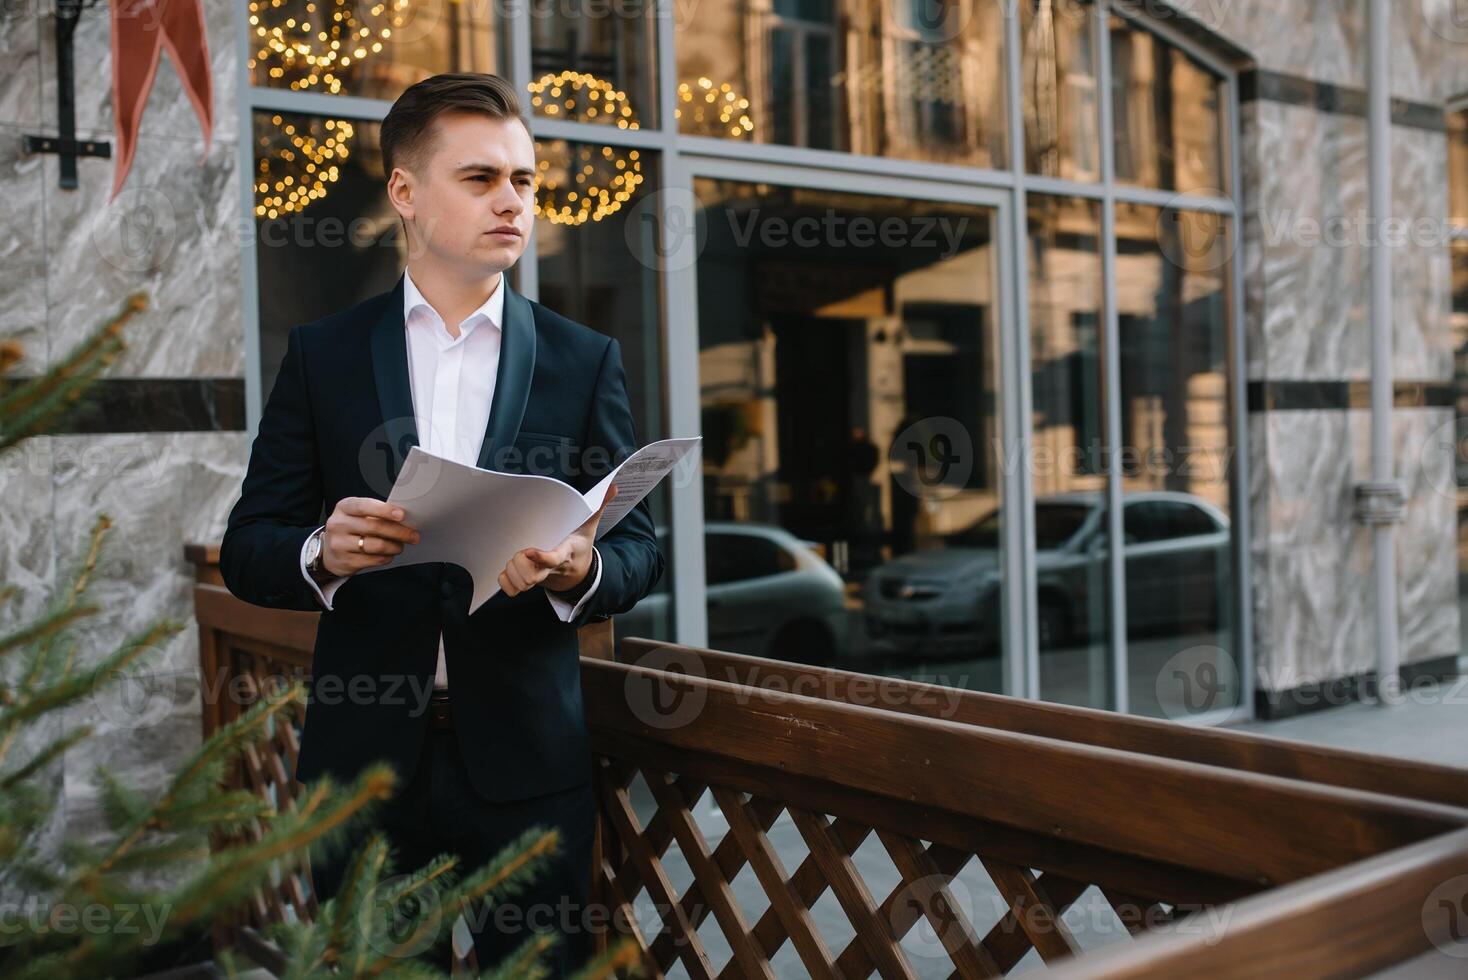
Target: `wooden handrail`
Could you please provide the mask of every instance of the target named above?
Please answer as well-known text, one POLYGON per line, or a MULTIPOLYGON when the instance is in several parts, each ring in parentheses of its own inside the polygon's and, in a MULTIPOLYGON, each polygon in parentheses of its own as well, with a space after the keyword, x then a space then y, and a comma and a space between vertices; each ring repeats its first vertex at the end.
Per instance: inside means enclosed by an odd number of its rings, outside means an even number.
MULTIPOLYGON (((787 943, 811 977, 914 976, 902 938, 922 920, 938 935, 956 977, 1002 976, 1033 950, 1079 977, 1252 976, 1283 966, 1298 977, 1359 975, 1430 949, 1422 908, 1430 890, 1460 874, 1452 901, 1468 901, 1468 776, 1461 771, 1282 741, 634 638, 622 640, 617 661, 608 629, 582 632, 582 689, 595 760, 599 815, 593 858, 593 901, 613 911, 617 931, 636 940, 647 976, 662 977, 677 962, 693 977, 773 977, 771 962, 787 943), (1061 915, 1094 887, 1138 940, 1084 955, 1061 915), (955 880, 975 863, 1004 903, 990 922, 955 900, 955 880), (855 854, 866 841, 881 847, 900 876, 896 888, 874 895, 855 854), (855 932, 839 949, 819 929, 812 908, 829 891, 855 932), (757 918, 742 906, 732 883, 748 866, 769 904, 757 918), (769 835, 785 819, 807 853, 791 868, 769 835), (728 829, 713 841, 694 814, 710 794, 728 829), (702 938, 715 926, 733 955, 717 968, 702 938), (1210 912, 1229 926, 1203 950, 1194 941, 1210 912), (665 866, 676 850, 693 877, 680 893, 665 866), (1316 939, 1344 923, 1360 931, 1359 942, 1323 944, 1316 939)), ((248 607, 222 588, 208 548, 197 548, 196 615, 199 621, 207 731, 244 706, 211 695, 236 680, 257 691, 273 676, 308 673, 318 615, 248 607)), ((290 801, 296 733, 283 725, 277 738, 241 765, 239 784, 290 801)), ((254 926, 316 911, 305 873, 289 873, 235 925, 254 926)))

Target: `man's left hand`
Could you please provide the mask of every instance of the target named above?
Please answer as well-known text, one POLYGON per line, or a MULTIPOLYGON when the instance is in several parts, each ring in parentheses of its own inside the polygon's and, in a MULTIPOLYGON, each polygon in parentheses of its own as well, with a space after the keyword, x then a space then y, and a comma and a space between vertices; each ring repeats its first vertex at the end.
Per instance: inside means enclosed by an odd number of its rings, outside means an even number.
POLYGON ((593 545, 601 517, 607 506, 616 496, 617 490, 614 482, 609 488, 601 507, 584 523, 555 548, 550 550, 528 548, 516 553, 498 577, 498 584, 507 595, 512 596, 540 584, 553 591, 567 591, 579 585, 589 572, 593 545))

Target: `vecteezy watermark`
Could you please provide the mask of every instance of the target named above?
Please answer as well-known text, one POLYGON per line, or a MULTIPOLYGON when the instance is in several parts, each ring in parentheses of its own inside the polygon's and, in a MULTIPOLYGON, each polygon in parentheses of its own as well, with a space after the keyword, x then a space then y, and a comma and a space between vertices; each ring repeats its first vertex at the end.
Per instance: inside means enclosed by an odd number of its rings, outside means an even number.
POLYGON ((794 217, 783 212, 767 213, 757 206, 738 211, 725 210, 734 243, 742 250, 756 241, 765 248, 868 248, 878 245, 890 249, 937 249, 936 258, 945 261, 958 253, 971 219, 965 215, 889 215, 879 219, 868 215, 851 215, 829 207, 818 214, 804 214, 794 217))
POLYGON ((1461 44, 1468 43, 1468 0, 1420 0, 1424 20, 1431 30, 1439 36, 1452 43, 1461 44))
POLYGON ((692 267, 702 253, 707 241, 707 226, 704 214, 691 188, 664 188, 642 195, 630 209, 623 230, 629 253, 647 268, 658 271, 681 271, 692 267))
POLYGON ((1460 959, 1468 959, 1468 875, 1460 875, 1443 882, 1432 890, 1423 904, 1422 919, 1424 930, 1434 947, 1448 956, 1460 959))
POLYGON ((1459 486, 1468 486, 1468 417, 1456 416, 1433 429, 1423 441, 1418 453, 1421 477, 1438 495, 1456 503, 1459 498, 1459 486))
POLYGON ((1229 224, 1222 215, 1190 207, 1190 198, 1227 198, 1223 191, 1211 188, 1193 190, 1176 196, 1158 211, 1155 231, 1159 249, 1167 260, 1179 269, 1193 273, 1218 271, 1227 265, 1237 250, 1238 235, 1229 233, 1229 224))
POLYGON ((412 957, 429 949, 437 940, 443 929, 452 929, 452 920, 441 919, 433 926, 434 918, 442 916, 441 899, 433 882, 424 883, 411 875, 397 875, 383 880, 374 892, 372 901, 362 904, 358 911, 357 926, 372 949, 385 955, 404 958, 412 957))
POLYGON ((142 946, 154 946, 161 938, 172 909, 169 903, 119 903, 91 902, 83 904, 54 902, 32 895, 17 901, 0 901, 0 946, 11 944, 2 940, 27 934, 48 934, 69 936, 132 935, 142 937, 142 946))
POLYGON ((1062 929, 1082 931, 1090 937, 1127 936, 1139 925, 1150 933, 1173 933, 1184 936, 1201 936, 1207 945, 1214 945, 1225 936, 1234 911, 1232 905, 1181 904, 1166 906, 1160 903, 1118 901, 1113 904, 1094 891, 1069 907, 1061 917, 1046 903, 1026 903, 1016 910, 999 891, 984 886, 976 888, 962 871, 957 875, 933 874, 906 882, 887 908, 893 934, 902 937, 903 951, 915 957, 948 960, 955 941, 962 942, 973 925, 995 922, 1000 933, 1025 937, 1056 933, 1062 929))
POLYGON ((1155 682, 1155 694, 1162 716, 1172 720, 1184 720, 1239 705, 1242 697, 1242 672, 1237 661, 1229 651, 1219 646, 1205 644, 1189 647, 1169 657, 1159 670, 1155 682))
MULTIPOLYGON (((602 445, 581 445, 568 436, 520 430, 511 441, 496 443, 492 432, 458 433, 459 459, 468 458, 475 446, 481 451, 475 462, 498 472, 546 476, 587 486, 608 475, 635 452, 637 447, 613 447, 602 445)), ((393 493, 395 502, 406 505, 434 490, 449 464, 436 451, 410 455, 414 446, 441 445, 430 422, 403 415, 380 423, 362 437, 358 452, 359 472, 371 490, 382 499, 393 493)), ((697 454, 686 454, 673 468, 667 478, 673 487, 685 487, 700 476, 697 454)))
POLYGON ((121 272, 138 273, 160 269, 172 254, 178 239, 178 220, 171 201, 162 191, 149 186, 136 186, 122 191, 115 200, 96 212, 91 220, 90 235, 94 246, 103 260, 121 272))
POLYGON ((1448 246, 1455 238, 1454 223, 1447 217, 1394 215, 1378 218, 1363 209, 1347 214, 1325 215, 1291 209, 1260 209, 1251 215, 1257 220, 1262 242, 1274 248, 1286 244, 1304 248, 1328 247, 1333 248, 1371 248, 1379 245, 1391 248, 1410 247, 1429 250, 1448 246))
POLYGON ((956 495, 966 488, 973 471, 975 459, 974 446, 968 430, 959 420, 949 417, 930 417, 915 421, 896 434, 889 448, 889 463, 894 479, 906 492, 920 499, 940 500, 956 495))
POLYGON ((703 657, 694 651, 678 648, 656 648, 643 654, 631 666, 647 668, 650 673, 629 673, 624 684, 624 697, 634 717, 652 729, 669 730, 685 727, 697 719, 707 702, 707 688, 701 684, 682 683, 673 679, 678 675, 701 679, 706 677, 703 657))

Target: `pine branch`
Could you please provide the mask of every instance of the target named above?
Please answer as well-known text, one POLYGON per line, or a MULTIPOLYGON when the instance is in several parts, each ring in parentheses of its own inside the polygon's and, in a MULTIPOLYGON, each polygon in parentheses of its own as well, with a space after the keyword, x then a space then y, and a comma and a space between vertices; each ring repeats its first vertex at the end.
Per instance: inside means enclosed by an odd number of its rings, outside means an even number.
POLYGON ((377 888, 388 862, 388 845, 382 836, 375 833, 359 851, 349 868, 338 894, 328 902, 326 959, 337 963, 352 977, 360 976, 369 956, 372 921, 377 888))
MULTIPOLYGON (((76 608, 86 593, 98 563, 104 539, 112 524, 110 517, 104 513, 97 517, 92 528, 87 549, 69 587, 54 606, 53 613, 60 613, 76 608)), ((37 678, 43 675, 49 666, 55 640, 55 635, 42 640, 38 647, 27 686, 36 682, 37 678)))
POLYGON ((92 729, 88 726, 83 726, 65 735, 58 741, 42 750, 28 762, 23 764, 11 773, 0 779, 0 792, 9 792, 24 781, 30 778, 52 761, 92 734, 92 729))
POLYGON ((537 933, 519 947, 507 960, 496 967, 486 975, 482 974, 483 980, 541 980, 549 975, 549 971, 542 963, 542 959, 556 943, 559 937, 544 933, 537 933))
MULTIPOLYGON (((68 353, 63 361, 39 377, 24 382, 11 391, 0 396, 0 452, 26 438, 42 431, 66 412, 76 407, 82 395, 99 374, 115 360, 126 346, 121 336, 122 329, 133 316, 147 306, 142 294, 135 294, 126 301, 121 311, 99 327, 68 353)), ((0 358, 6 370, 20 359, 20 350, 12 345, 0 358)))

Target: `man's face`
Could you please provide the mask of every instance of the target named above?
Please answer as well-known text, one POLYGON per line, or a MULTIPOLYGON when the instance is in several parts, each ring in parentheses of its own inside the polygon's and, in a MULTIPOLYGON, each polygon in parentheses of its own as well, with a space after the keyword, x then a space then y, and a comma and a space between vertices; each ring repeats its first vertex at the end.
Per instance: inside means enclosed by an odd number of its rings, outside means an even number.
POLYGON ((389 193, 397 210, 416 232, 414 247, 438 264, 457 269, 472 279, 510 268, 523 252, 532 230, 534 218, 535 152, 531 137, 518 119, 501 120, 474 113, 452 112, 437 116, 430 137, 416 158, 397 165, 389 182, 389 193))

